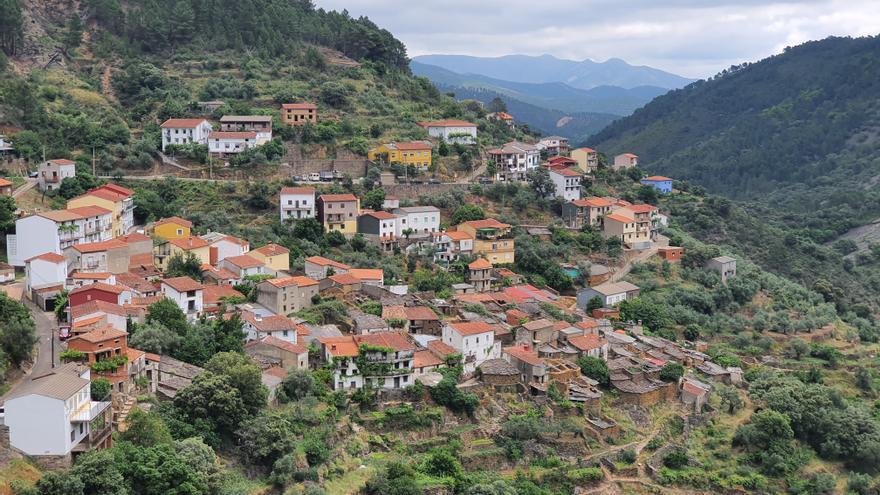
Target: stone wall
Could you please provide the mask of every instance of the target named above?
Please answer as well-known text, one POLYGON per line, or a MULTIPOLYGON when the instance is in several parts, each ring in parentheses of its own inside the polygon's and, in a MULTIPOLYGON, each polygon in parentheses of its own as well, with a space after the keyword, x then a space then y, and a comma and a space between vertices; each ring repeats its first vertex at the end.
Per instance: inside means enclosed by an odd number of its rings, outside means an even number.
POLYGON ((449 183, 442 183, 440 184, 399 184, 383 186, 386 195, 395 196, 401 199, 417 200, 421 196, 434 196, 452 192, 458 190, 466 193, 469 184, 449 183))

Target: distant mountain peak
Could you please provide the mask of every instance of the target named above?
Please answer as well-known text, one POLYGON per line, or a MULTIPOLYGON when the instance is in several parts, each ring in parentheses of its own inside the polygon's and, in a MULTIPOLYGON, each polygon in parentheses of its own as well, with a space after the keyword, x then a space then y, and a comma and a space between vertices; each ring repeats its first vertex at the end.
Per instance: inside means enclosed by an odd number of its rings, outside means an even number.
POLYGON ((444 55, 425 55, 414 57, 414 61, 439 67, 460 74, 471 74, 520 83, 544 83, 563 82, 577 89, 591 89, 598 86, 616 86, 628 89, 641 86, 653 86, 668 89, 677 89, 694 81, 677 75, 647 66, 634 66, 619 58, 611 58, 602 63, 587 59, 580 61, 561 59, 549 54, 536 56, 517 54, 495 57, 482 57, 446 54, 444 55))

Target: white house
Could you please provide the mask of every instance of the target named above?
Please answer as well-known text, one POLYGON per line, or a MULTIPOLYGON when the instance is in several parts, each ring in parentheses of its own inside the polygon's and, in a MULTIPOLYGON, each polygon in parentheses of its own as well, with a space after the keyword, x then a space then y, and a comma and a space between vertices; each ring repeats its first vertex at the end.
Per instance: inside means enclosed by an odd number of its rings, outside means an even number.
POLYGON ((281 189, 279 205, 280 211, 280 217, 282 221, 286 219, 293 219, 314 218, 316 205, 315 200, 315 189, 310 187, 285 187, 281 189))
POLYGON ((184 276, 161 280, 161 291, 163 295, 176 303, 179 308, 191 318, 194 318, 203 311, 203 291, 204 287, 201 284, 189 277, 184 276))
POLYGON ((418 125, 426 129, 430 136, 439 139, 452 143, 467 144, 475 144, 477 136, 477 128, 476 124, 460 120, 443 120, 445 121, 423 122, 419 122, 418 125))
POLYGON ((176 118, 167 120, 161 125, 162 143, 162 151, 164 152, 169 145, 180 145, 195 144, 206 145, 209 135, 213 129, 211 124, 206 119, 185 119, 176 118))
POLYGON ((51 252, 48 252, 28 259, 25 263, 25 271, 26 291, 29 295, 33 290, 47 287, 54 287, 65 284, 68 272, 66 258, 62 255, 51 252))
POLYGON ((67 159, 53 159, 41 163, 38 168, 38 183, 40 190, 45 191, 58 189, 63 179, 75 177, 75 162, 67 159))
POLYGON ((638 166, 638 156, 634 154, 630 153, 624 153, 615 156, 612 168, 615 170, 621 170, 636 167, 638 166))
POLYGON ((210 153, 227 154, 232 154, 244 152, 246 150, 257 146, 257 133, 249 131, 239 132, 214 131, 209 134, 208 139, 208 149, 210 153))
POLYGON ((14 147, 9 139, 6 135, 0 134, 0 153, 5 153, 9 152, 14 151, 14 147))
POLYGON ((322 280, 333 274, 342 274, 347 273, 352 267, 320 256, 314 256, 304 259, 304 269, 306 277, 316 280, 322 280))
POLYGON ((285 316, 277 315, 263 315, 249 311, 243 311, 241 315, 243 323, 243 329, 246 333, 245 341, 260 340, 269 336, 294 344, 298 343, 297 332, 297 324, 292 319, 285 316))
POLYGON ((227 257, 243 255, 250 251, 250 246, 248 241, 218 232, 210 232, 199 237, 210 244, 210 262, 215 265, 227 257))
POLYGON ((442 341, 453 348, 462 355, 465 373, 471 373, 486 360, 500 357, 500 342, 496 345, 494 338, 494 328, 486 322, 460 322, 444 325, 442 332, 442 341))
POLYGON ((18 388, 5 401, 4 423, 9 429, 9 439, 12 447, 30 456, 70 456, 71 452, 87 450, 107 444, 111 431, 110 402, 96 402, 91 399, 90 371, 88 367, 72 364, 63 366, 41 376, 34 377, 31 381, 18 388), (103 417, 105 421, 95 421, 103 417))
POLYGON ((546 150, 549 156, 557 156, 567 154, 570 148, 568 139, 560 136, 550 136, 540 139, 537 146, 541 150, 546 150))
POLYGON ((224 115, 220 120, 221 131, 228 132, 251 132, 255 133, 256 145, 260 145, 264 144, 272 139, 272 117, 265 115, 224 115))
POLYGON ((469 255, 472 253, 474 240, 472 236, 466 232, 460 231, 447 231, 435 234, 434 241, 435 252, 434 257, 437 261, 445 261, 449 262, 457 260, 462 255, 469 255))
POLYGON ((112 211, 100 207, 88 206, 64 210, 52 210, 38 213, 16 220, 16 234, 7 235, 7 255, 10 265, 23 267, 26 260, 48 252, 61 254, 63 249, 74 244, 97 242, 112 238, 112 211))
POLYGON ((556 169, 549 169, 549 175, 555 186, 555 195, 562 198, 566 201, 580 200, 582 175, 574 170, 568 168, 556 169))
POLYGON ((501 148, 491 150, 488 152, 490 160, 494 162, 496 169, 495 179, 499 181, 522 181, 526 180, 526 176, 529 171, 538 167, 540 162, 540 151, 537 146, 516 141, 504 144, 501 148))
POLYGON ((434 233, 440 231, 440 211, 437 207, 431 206, 415 206, 413 207, 402 207, 394 209, 392 213, 398 217, 397 226, 397 237, 404 236, 403 232, 408 229, 412 229, 416 233, 434 233))
POLYGON ((243 279, 248 276, 254 276, 270 274, 271 270, 268 269, 263 262, 249 255, 245 254, 243 255, 226 257, 217 264, 217 268, 226 269, 237 275, 239 279, 243 279))
POLYGON ((590 300, 598 296, 603 306, 609 308, 618 304, 623 301, 635 298, 639 295, 640 290, 638 286, 628 282, 607 282, 602 284, 585 288, 578 293, 577 298, 578 307, 586 308, 590 300))

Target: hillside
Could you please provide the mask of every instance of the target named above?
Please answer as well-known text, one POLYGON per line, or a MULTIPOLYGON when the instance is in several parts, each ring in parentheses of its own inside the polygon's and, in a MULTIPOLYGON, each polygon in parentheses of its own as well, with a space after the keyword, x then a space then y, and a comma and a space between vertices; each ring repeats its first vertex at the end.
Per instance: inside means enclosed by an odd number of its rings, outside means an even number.
POLYGON ((489 90, 539 107, 571 113, 585 112, 621 115, 628 115, 654 98, 667 92, 667 89, 654 86, 640 86, 629 89, 616 86, 599 86, 586 90, 575 88, 563 82, 533 83, 526 83, 502 80, 476 74, 459 74, 440 67, 413 61, 410 66, 414 74, 428 78, 437 85, 443 87, 489 90))
POLYGON ((523 102, 512 97, 489 90, 447 86, 435 84, 441 91, 453 93, 458 100, 473 99, 488 105, 493 99, 497 97, 504 101, 508 110, 518 122, 525 123, 532 129, 540 131, 544 135, 558 135, 566 137, 575 142, 580 142, 603 129, 610 123, 620 117, 614 114, 586 112, 569 113, 557 110, 549 109, 523 102))
POLYGON ((693 81, 658 69, 645 66, 633 66, 620 59, 610 59, 604 62, 595 62, 591 60, 576 61, 559 59, 549 55, 536 56, 512 55, 497 57, 478 57, 458 55, 424 55, 413 58, 418 62, 438 66, 462 74, 478 74, 492 78, 515 82, 536 83, 563 82, 575 88, 590 89, 599 86, 616 86, 624 88, 633 88, 641 86, 655 86, 668 89, 681 87, 693 81))

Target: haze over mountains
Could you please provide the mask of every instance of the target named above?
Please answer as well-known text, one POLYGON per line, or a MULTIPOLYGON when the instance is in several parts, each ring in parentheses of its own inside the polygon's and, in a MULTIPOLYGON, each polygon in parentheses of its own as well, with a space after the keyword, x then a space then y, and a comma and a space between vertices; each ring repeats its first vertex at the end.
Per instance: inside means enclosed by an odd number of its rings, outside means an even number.
POLYGON ((454 92, 458 98, 472 98, 485 102, 501 96, 516 118, 547 134, 558 134, 569 138, 576 142, 582 141, 618 117, 626 116, 668 90, 684 86, 692 80, 653 68, 633 66, 619 59, 611 59, 604 62, 562 60, 549 55, 538 56, 514 55, 492 58, 452 55, 426 55, 413 58, 411 69, 416 75, 425 76, 443 90, 454 92))

